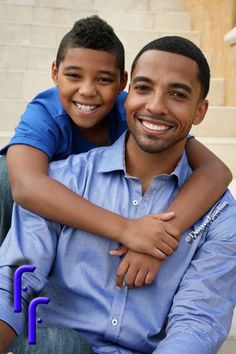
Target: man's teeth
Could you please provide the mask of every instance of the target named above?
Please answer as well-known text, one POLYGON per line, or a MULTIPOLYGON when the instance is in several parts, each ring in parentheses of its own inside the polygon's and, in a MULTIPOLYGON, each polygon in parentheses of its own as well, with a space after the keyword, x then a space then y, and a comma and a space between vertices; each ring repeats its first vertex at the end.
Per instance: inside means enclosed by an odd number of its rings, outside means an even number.
POLYGON ((79 104, 77 103, 76 105, 79 110, 86 112, 94 110, 97 106, 93 105, 94 106, 89 105, 85 105, 79 104))
POLYGON ((142 124, 147 128, 151 130, 160 131, 164 131, 169 129, 169 127, 165 125, 159 125, 151 123, 147 121, 142 121, 142 124))

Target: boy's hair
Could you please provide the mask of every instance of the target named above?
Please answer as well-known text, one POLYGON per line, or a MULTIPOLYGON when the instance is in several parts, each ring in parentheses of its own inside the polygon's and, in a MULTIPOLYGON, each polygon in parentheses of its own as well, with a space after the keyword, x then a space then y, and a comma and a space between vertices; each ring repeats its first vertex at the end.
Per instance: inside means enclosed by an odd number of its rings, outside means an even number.
POLYGON ((204 99, 207 95, 209 90, 210 78, 210 69, 207 61, 201 50, 192 42, 185 38, 177 36, 165 36, 152 41, 143 47, 136 56, 133 62, 131 69, 131 76, 136 65, 138 60, 143 53, 149 50, 157 50, 169 52, 182 55, 187 57, 195 61, 198 65, 199 71, 198 76, 201 86, 201 98, 204 99))
POLYGON ((58 69, 61 62, 65 57, 66 51, 70 48, 84 48, 97 50, 107 52, 115 55, 117 62, 118 67, 122 75, 124 71, 125 61, 124 47, 122 43, 119 39, 114 32, 113 28, 106 22, 100 18, 96 15, 81 19, 75 22, 73 27, 62 39, 58 49, 56 60, 56 65, 58 69))

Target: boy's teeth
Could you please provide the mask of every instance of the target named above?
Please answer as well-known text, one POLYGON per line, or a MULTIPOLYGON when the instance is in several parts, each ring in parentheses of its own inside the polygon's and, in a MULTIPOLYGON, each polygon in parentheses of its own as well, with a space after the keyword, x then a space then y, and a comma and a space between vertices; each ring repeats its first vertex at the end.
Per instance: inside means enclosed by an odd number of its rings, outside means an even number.
POLYGON ((95 105, 91 106, 92 105, 87 105, 77 104, 78 109, 82 111, 86 111, 86 112, 94 110, 96 107, 95 105))
POLYGON ((146 121, 142 121, 142 124, 147 128, 151 130, 160 131, 164 131, 168 129, 170 127, 163 125, 159 125, 151 123, 146 121))

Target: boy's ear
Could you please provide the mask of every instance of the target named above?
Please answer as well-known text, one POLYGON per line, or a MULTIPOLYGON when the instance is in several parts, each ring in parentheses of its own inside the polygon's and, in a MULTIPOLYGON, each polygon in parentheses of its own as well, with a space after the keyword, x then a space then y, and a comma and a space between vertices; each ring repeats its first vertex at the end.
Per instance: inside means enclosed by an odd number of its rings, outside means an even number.
POLYGON ((58 82, 58 70, 56 65, 56 61, 54 60, 52 64, 51 71, 51 75, 52 79, 55 84, 56 86, 58 82))
POLYGON ((197 125, 201 123, 205 116, 206 112, 207 112, 209 103, 208 100, 204 99, 199 103, 196 111, 194 116, 193 123, 195 125, 197 125))
POLYGON ((128 79, 128 75, 127 71, 124 71, 124 72, 121 78, 120 83, 119 91, 123 91, 125 89, 128 79))

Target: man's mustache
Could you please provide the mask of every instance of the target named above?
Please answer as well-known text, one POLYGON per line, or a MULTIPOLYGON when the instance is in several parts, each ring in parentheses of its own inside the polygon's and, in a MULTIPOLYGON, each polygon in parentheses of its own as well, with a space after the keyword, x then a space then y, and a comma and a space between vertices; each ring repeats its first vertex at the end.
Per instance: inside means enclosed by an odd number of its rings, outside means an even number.
POLYGON ((155 114, 153 114, 149 112, 137 112, 136 114, 136 118, 145 120, 145 119, 149 118, 153 120, 154 120, 171 125, 175 125, 175 124, 172 119, 171 119, 166 116, 155 114))

